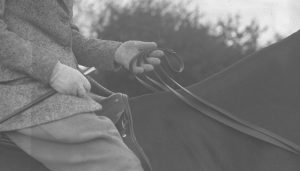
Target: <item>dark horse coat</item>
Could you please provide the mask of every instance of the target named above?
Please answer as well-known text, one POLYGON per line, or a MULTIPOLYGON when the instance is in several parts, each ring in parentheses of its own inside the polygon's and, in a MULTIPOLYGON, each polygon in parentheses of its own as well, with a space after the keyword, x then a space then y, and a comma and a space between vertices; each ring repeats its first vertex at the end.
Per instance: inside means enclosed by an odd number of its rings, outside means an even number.
MULTIPOLYGON (((247 171, 300 171, 300 156, 239 132, 221 124, 184 104, 168 92, 136 98, 131 101, 131 106, 134 114, 137 137, 151 160, 155 171, 247 171)), ((240 118, 267 129, 300 145, 300 48, 300 31, 282 41, 264 49, 238 62, 224 71, 213 76, 202 82, 189 87, 190 90, 203 99, 224 110, 240 118)))
MULTIPOLYGON (((194 110, 174 97, 171 93, 166 92, 157 94, 142 96, 131 100, 131 105, 137 138, 149 157, 155 171, 256 171, 300 171, 300 156, 239 132, 217 122, 194 110)), ((188 88, 200 97, 240 118, 267 129, 300 145, 300 68, 300 30, 293 35, 242 60, 224 71, 213 76, 202 82, 188 88)), ((19 170, 42 171, 43 169, 41 165, 27 156, 21 150, 0 147, 0 170, 12 171, 19 170)))

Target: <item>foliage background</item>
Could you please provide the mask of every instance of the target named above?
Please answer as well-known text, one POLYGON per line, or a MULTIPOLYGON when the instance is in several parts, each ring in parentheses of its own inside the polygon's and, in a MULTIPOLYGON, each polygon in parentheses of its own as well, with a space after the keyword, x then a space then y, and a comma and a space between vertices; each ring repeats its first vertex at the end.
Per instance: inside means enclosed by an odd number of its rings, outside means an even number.
MULTIPOLYGON (((87 29, 79 26, 82 22, 81 13, 87 12, 92 24, 89 27, 87 35, 103 39, 119 41, 123 42, 129 40, 153 41, 158 43, 159 47, 162 47, 174 49, 183 59, 185 64, 185 69, 183 73, 175 76, 182 85, 187 86, 200 81, 215 73, 220 71, 244 57, 256 51, 263 46, 258 43, 259 37, 269 28, 261 26, 254 20, 245 25, 241 25, 242 16, 238 15, 229 16, 224 20, 220 20, 215 24, 207 23, 203 22, 205 15, 198 6, 194 7, 187 1, 181 1, 176 3, 170 0, 132 0, 125 4, 114 1, 103 1, 100 5, 82 9, 81 6, 82 1, 76 0, 75 5, 76 14, 74 20, 82 30, 87 29), (96 8, 97 14, 93 8, 96 8)), ((100 72, 95 76, 99 82, 113 90, 135 96, 150 92, 136 82, 136 80, 127 71, 122 71, 117 73, 105 72, 107 73, 100 72)), ((281 39, 281 35, 275 34, 274 39, 269 41, 277 41, 281 39)))

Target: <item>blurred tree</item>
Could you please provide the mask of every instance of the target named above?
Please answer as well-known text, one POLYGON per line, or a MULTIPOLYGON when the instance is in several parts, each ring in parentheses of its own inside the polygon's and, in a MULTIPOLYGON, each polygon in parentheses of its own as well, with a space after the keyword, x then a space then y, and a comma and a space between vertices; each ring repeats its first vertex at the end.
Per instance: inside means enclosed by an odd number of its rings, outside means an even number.
MULTIPOLYGON (((176 79, 185 86, 198 82, 230 65, 236 61, 258 49, 258 38, 266 29, 259 26, 254 20, 247 25, 242 27, 240 23, 241 17, 238 15, 234 16, 230 16, 225 20, 220 20, 215 24, 206 24, 201 21, 205 16, 200 11, 198 7, 193 8, 189 2, 182 2, 176 3, 169 0, 133 0, 125 5, 120 5, 115 1, 109 1, 105 3, 105 7, 98 16, 98 23, 92 28, 92 32, 96 32, 99 38, 104 39, 122 41, 132 40, 153 41, 158 43, 159 47, 165 47, 174 49, 183 58, 186 67, 183 73, 176 76, 176 79)), ((127 72, 120 72, 118 73, 105 73, 105 86, 115 90, 120 90, 132 96, 140 95, 146 92, 127 72)))

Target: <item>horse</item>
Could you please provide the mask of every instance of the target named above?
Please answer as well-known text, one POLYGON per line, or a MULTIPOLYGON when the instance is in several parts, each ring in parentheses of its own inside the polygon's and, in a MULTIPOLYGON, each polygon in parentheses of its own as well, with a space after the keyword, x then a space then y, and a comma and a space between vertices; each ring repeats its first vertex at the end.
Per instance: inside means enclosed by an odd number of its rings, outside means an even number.
MULTIPOLYGON (((209 113, 201 112, 184 103, 171 92, 160 92, 158 93, 145 95, 133 98, 129 101, 134 122, 134 129, 137 139, 147 155, 154 171, 236 171, 240 170, 247 171, 300 171, 300 155, 255 137, 251 136, 209 117, 209 113)), ((299 146, 300 142, 300 90, 300 47, 300 30, 292 35, 241 60, 224 70, 198 83, 187 87, 193 94, 223 111, 282 137, 299 146)), ((1 170, 11 171, 16 170, 46 171, 47 169, 19 149, 0 146, 1 170)))
MULTIPOLYGON (((139 141, 148 155, 155 171, 180 171, 184 170, 189 171, 230 171, 234 170, 253 171, 280 171, 284 170, 293 171, 300 170, 300 157, 287 151, 244 134, 225 125, 221 124, 183 103, 171 93, 165 92, 157 94, 142 96, 131 100, 132 115, 135 120, 135 132, 139 141)), ((300 31, 282 41, 253 54, 215 75, 201 82, 188 87, 191 92, 212 104, 234 115, 280 135, 296 143, 300 144, 300 70, 300 31)))

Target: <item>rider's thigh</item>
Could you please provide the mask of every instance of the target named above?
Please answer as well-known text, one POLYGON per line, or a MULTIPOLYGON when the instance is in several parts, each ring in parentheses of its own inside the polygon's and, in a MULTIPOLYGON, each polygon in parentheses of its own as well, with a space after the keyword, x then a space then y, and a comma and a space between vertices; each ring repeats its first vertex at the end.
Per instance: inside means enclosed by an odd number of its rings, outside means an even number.
POLYGON ((51 170, 58 171, 62 170, 67 171, 87 170, 90 171, 122 171, 141 171, 143 170, 138 159, 129 148, 125 145, 111 120, 103 116, 98 116, 92 113, 84 113, 57 121, 9 133, 8 135, 13 142, 14 142, 27 153, 42 163, 51 170))

